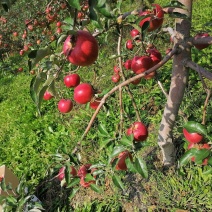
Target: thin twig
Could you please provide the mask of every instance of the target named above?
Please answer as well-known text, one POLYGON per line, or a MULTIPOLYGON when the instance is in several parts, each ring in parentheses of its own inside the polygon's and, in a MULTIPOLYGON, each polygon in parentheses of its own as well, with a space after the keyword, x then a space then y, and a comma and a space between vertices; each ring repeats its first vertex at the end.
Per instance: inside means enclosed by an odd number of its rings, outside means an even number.
POLYGON ((204 103, 203 112, 202 124, 205 125, 206 121, 206 115, 208 103, 211 95, 211 89, 207 89, 206 91, 207 95, 204 103))

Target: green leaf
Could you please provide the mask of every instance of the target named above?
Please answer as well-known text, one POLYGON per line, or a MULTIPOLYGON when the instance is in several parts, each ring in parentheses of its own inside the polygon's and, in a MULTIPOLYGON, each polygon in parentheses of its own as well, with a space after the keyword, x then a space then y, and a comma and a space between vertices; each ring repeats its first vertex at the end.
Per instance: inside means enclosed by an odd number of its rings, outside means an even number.
POLYGON ((180 159, 179 161, 179 165, 182 166, 187 164, 196 153, 198 150, 198 149, 193 148, 187 151, 186 152, 180 159))
POLYGON ((185 9, 187 8, 183 5, 185 4, 183 4, 177 0, 174 0, 172 1, 168 4, 165 6, 162 7, 164 8, 169 7, 180 8, 185 9))
POLYGON ((199 160, 202 164, 202 160, 206 158, 210 155, 210 150, 206 149, 201 149, 197 151, 197 153, 196 151, 194 155, 195 157, 195 161, 197 164, 199 160))
POLYGON ((42 49, 36 50, 32 50, 28 55, 28 56, 31 61, 31 69, 39 62, 45 57, 53 53, 52 52, 52 51, 50 47, 47 47, 42 49))
POLYGON ((37 97, 36 93, 34 89, 34 85, 36 80, 36 76, 34 76, 31 81, 30 86, 30 95, 32 99, 35 104, 37 103, 37 97))
POLYGON ((115 146, 115 147, 112 153, 109 158, 109 163, 110 163, 112 159, 118 155, 120 153, 126 150, 126 147, 122 146, 115 146))
POLYGON ((106 2, 106 0, 98 0, 97 3, 96 7, 97 6, 98 7, 102 7, 106 2))
POLYGON ((70 183, 71 178, 71 174, 70 171, 71 173, 70 166, 70 165, 67 161, 65 168, 65 179, 67 184, 69 185, 70 183))
POLYGON ((212 157, 209 157, 208 160, 208 165, 211 165, 212 167, 212 157))
POLYGON ((96 186, 98 185, 91 183, 93 184, 90 184, 91 189, 96 192, 98 193, 102 193, 103 192, 101 188, 98 187, 100 186, 96 186))
POLYGON ((97 168, 101 168, 107 166, 103 163, 99 162, 100 163, 94 164, 90 167, 90 169, 97 168))
POLYGON ((177 12, 174 12, 168 15, 172 18, 177 18, 186 19, 189 17, 185 14, 177 12))
POLYGON ((1 188, 4 192, 5 191, 7 190, 5 180, 5 179, 4 177, 1 181, 0 186, 1 184, 1 188))
POLYGON ((112 180, 115 186, 123 190, 125 190, 124 185, 121 180, 119 176, 115 174, 112 176, 112 180))
POLYGON ((133 145, 133 134, 132 134, 129 136, 125 135, 125 137, 124 135, 120 141, 120 143, 124 146, 128 147, 132 147, 133 145))
POLYGON ((125 160, 126 165, 129 171, 133 172, 134 173, 138 172, 137 171, 134 165, 128 156, 125 160))
POLYGON ((74 8, 78 10, 82 9, 81 8, 80 5, 80 1, 78 0, 68 0, 69 5, 74 8))
POLYGON ((69 184, 68 184, 66 188, 70 188, 75 186, 75 185, 79 184, 80 180, 80 178, 74 178, 72 179, 71 179, 69 184))
POLYGON ((75 195, 79 189, 80 188, 73 188, 73 189, 70 194, 69 197, 70 202, 75 195))
POLYGON ((95 171, 91 174, 94 176, 100 175, 104 173, 105 171, 100 169, 95 171))
POLYGON ((103 124, 100 124, 98 127, 98 129, 100 133, 103 137, 109 137, 110 136, 105 127, 103 124))
POLYGON ((148 178, 148 172, 147 168, 146 163, 142 158, 139 157, 135 159, 135 164, 134 164, 137 171, 142 177, 147 178, 148 178))
POLYGON ((8 196, 6 199, 6 203, 11 206, 16 206, 17 204, 17 199, 16 198, 12 196, 8 196))
POLYGON ((195 132, 200 134, 203 135, 207 135, 207 128, 203 125, 197 122, 193 121, 187 121, 189 122, 185 123, 183 127, 190 133, 191 133, 195 132))
POLYGON ((113 17, 112 12, 109 6, 110 5, 106 3, 105 5, 104 3, 104 5, 100 7, 96 7, 97 11, 103 15, 108 18, 112 18, 113 17))

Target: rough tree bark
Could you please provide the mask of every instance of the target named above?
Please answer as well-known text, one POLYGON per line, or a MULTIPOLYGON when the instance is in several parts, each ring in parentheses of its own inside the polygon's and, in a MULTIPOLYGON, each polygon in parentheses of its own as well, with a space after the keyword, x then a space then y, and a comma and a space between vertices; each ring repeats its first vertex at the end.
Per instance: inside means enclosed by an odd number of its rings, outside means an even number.
POLYGON ((190 59, 191 57, 190 47, 184 41, 188 40, 190 36, 191 21, 192 9, 192 0, 178 0, 183 4, 184 4, 187 9, 186 14, 187 12, 188 19, 183 19, 177 18, 175 21, 175 25, 176 35, 178 39, 174 39, 179 41, 173 45, 178 45, 183 47, 180 52, 173 57, 173 62, 171 82, 168 99, 167 100, 159 130, 158 143, 162 151, 163 158, 163 162, 164 166, 169 166, 174 164, 176 155, 176 151, 174 143, 172 131, 174 126, 180 105, 183 99, 184 94, 186 85, 188 80, 188 68, 184 67, 183 62, 186 59, 190 59))

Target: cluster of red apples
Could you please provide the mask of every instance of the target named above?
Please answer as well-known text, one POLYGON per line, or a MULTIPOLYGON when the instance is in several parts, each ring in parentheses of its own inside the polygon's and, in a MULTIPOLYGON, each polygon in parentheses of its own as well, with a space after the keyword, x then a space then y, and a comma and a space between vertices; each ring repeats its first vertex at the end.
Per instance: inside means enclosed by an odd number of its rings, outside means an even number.
MULTIPOLYGON (((161 53, 160 53, 154 45, 149 45, 146 50, 146 54, 141 56, 136 55, 131 59, 126 60, 123 65, 126 70, 132 70, 136 75, 144 72, 154 66, 161 61, 162 57, 161 53)), ((147 10, 140 13, 139 16, 143 16, 144 18, 140 21, 139 26, 142 30, 142 28, 147 21, 149 25, 149 26, 147 30, 149 32, 153 31, 161 27, 162 26, 164 14, 163 9, 160 5, 156 4, 153 4, 154 8, 153 11, 147 10)), ((140 42, 140 40, 141 34, 138 29, 135 28, 130 31, 130 35, 132 39, 127 40, 126 44, 126 48, 129 50, 133 50, 134 46, 135 47, 134 43, 136 42, 140 42)), ((114 73, 111 79, 115 83, 117 83, 120 79, 119 69, 116 65, 114 68, 114 73)), ((146 79, 151 79, 154 77, 156 72, 153 72, 143 77, 146 79)), ((141 80, 142 79, 139 79, 131 83, 135 84, 138 84, 141 80)))
MULTIPOLYGON (((70 174, 72 178, 80 178, 80 185, 85 188, 90 187, 91 184, 95 184, 95 178, 94 171, 97 170, 93 168, 89 168, 93 165, 89 164, 85 164, 85 165, 80 166, 78 172, 74 166, 71 166, 70 169, 70 174), (87 174, 91 174, 92 175, 94 179, 92 180, 86 181, 85 179, 87 174)), ((57 179, 61 181, 63 181, 65 178, 65 167, 62 167, 59 171, 58 176, 57 174, 57 179)))
MULTIPOLYGON (((187 141, 189 142, 188 149, 188 150, 194 148, 198 150, 204 149, 208 149, 208 150, 210 149, 210 145, 209 144, 204 142, 204 136, 196 132, 191 132, 193 133, 188 132, 184 127, 183 132, 184 136, 187 141)), ((202 165, 207 165, 208 163, 208 158, 205 158, 202 163, 202 165)), ((191 159, 191 161, 195 162, 196 160, 194 156, 191 159)))

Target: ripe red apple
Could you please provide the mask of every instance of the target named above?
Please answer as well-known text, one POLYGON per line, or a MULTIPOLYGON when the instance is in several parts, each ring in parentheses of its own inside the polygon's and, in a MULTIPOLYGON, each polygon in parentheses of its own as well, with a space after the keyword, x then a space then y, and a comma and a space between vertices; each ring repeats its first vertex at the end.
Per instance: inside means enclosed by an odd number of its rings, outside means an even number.
POLYGON ((133 39, 141 33, 136 29, 134 29, 130 31, 130 34, 132 38, 133 39))
POLYGON ((116 65, 115 67, 114 65, 113 71, 114 69, 114 73, 118 74, 120 71, 120 67, 116 65))
POLYGON ((56 24, 57 27, 61 27, 62 26, 62 22, 58 21, 56 24))
POLYGON ((114 74, 113 76, 112 74, 111 80, 115 83, 119 82, 120 78, 120 75, 118 74, 114 74))
POLYGON ((139 84, 141 82, 141 78, 137 79, 132 82, 131 83, 135 85, 139 84))
POLYGON ((125 61, 124 66, 127 70, 130 70, 131 68, 132 61, 133 60, 129 59, 125 61))
POLYGON ((101 98, 97 98, 95 99, 92 101, 91 101, 89 105, 90 107, 91 108, 95 110, 96 110, 99 105, 101 102, 101 98))
POLYGON ((79 84, 74 90, 74 99, 77 103, 81 104, 85 104, 91 101, 92 98, 94 94, 94 92, 93 88, 90 84, 86 83, 81 83, 83 84, 79 84))
POLYGON ((71 74, 64 77, 64 83, 66 86, 66 87, 70 88, 71 87, 75 87, 80 84, 80 76, 79 75, 75 73, 76 74, 71 74))
POLYGON ((23 70, 23 68, 21 66, 19 69, 18 67, 18 72, 22 72, 23 70))
POLYGON ((16 37, 18 36, 18 32, 13 32, 13 36, 16 37))
POLYGON ((133 134, 135 142, 136 141, 145 141, 147 139, 148 135, 148 131, 146 126, 141 122, 134 122, 127 130, 127 135, 129 135, 133 134))
POLYGON ((33 31, 34 28, 33 25, 30 24, 26 27, 31 31, 33 31))
POLYGON ((67 113, 71 111, 73 107, 73 104, 71 100, 69 99, 61 99, 58 103, 58 110, 62 113, 67 113))
POLYGON ((153 65, 152 59, 148 56, 136 56, 132 59, 131 68, 135 74, 139 74, 144 72, 152 67, 153 65))
MULTIPOLYGON (((65 166, 61 168, 60 169, 57 177, 61 182, 65 177, 65 171, 66 167, 65 166)), ((70 169, 70 174, 73 176, 77 176, 77 169, 76 171, 75 167, 72 166, 70 167, 71 171, 70 169)))
POLYGON ((160 52, 155 48, 149 48, 151 49, 147 49, 147 53, 148 52, 150 57, 153 62, 152 65, 153 63, 153 67, 154 66, 160 62, 162 58, 162 56, 160 52))
MULTIPOLYGON (((200 33, 196 34, 196 36, 194 38, 195 40, 201 38, 207 37, 211 36, 207 33, 200 33)), ((201 50, 208 47, 210 44, 196 44, 194 45, 197 49, 201 50)))
POLYGON ((62 33, 62 29, 61 28, 57 28, 56 31, 57 34, 61 34, 62 33))
POLYGON ((183 132, 184 135, 186 140, 191 143, 198 143, 202 141, 204 137, 201 135, 195 132, 193 133, 189 133, 184 127, 183 132))
POLYGON ((22 51, 21 49, 19 53, 21 56, 24 55, 25 52, 22 48, 22 51))
POLYGON ((50 92, 46 91, 45 92, 43 98, 45 100, 49 100, 53 98, 53 96, 50 92))
POLYGON ((127 40, 126 44, 126 48, 130 50, 133 50, 134 46, 133 41, 131 40, 127 40))
POLYGON ((127 170, 127 167, 125 162, 126 158, 127 158, 129 157, 131 161, 133 160, 132 156, 130 152, 126 150, 126 151, 121 152, 118 156, 118 161, 115 168, 117 170, 127 170))
POLYGON ((93 64, 96 60, 98 56, 98 44, 95 38, 89 32, 81 30, 79 30, 73 35, 69 35, 65 41, 63 47, 63 52, 69 61, 70 62, 75 65, 82 66, 87 66, 93 64))
POLYGON ((154 5, 154 7, 153 11, 149 12, 151 11, 145 11, 141 13, 140 12, 140 16, 142 16, 150 14, 152 16, 148 17, 147 17, 140 21, 139 26, 142 27, 145 22, 149 22, 149 26, 147 31, 150 32, 162 26, 164 15, 163 9, 160 5, 156 4, 152 4, 153 7, 154 5))

